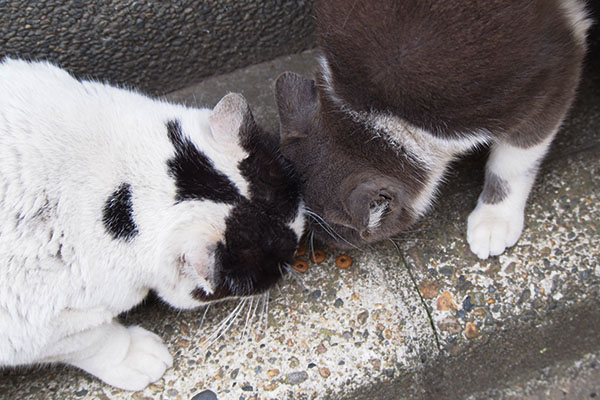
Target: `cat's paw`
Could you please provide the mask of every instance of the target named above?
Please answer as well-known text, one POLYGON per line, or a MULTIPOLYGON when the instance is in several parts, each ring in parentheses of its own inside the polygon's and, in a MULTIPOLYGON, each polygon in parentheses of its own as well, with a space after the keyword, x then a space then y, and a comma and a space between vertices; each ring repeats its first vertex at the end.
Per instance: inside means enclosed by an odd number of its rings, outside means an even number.
POLYGON ((105 377, 99 377, 114 386, 127 390, 131 390, 135 391, 144 389, 147 385, 160 379, 166 370, 171 367, 173 363, 173 359, 166 346, 158 336, 140 327, 134 326, 127 328, 130 334, 130 345, 127 353, 125 357, 119 364, 115 365, 105 377))
POLYGON ((96 376, 108 384, 125 390, 138 391, 161 378, 165 371, 172 366, 173 360, 166 346, 157 335, 137 326, 126 327, 113 323, 107 329, 107 338, 104 345, 97 352, 94 356, 71 363, 96 376))
POLYGON ((518 240, 522 232, 524 221, 523 211, 517 210, 509 210, 505 207, 494 205, 479 203, 469 216, 467 224, 467 238, 471 251, 481 259, 486 259, 490 256, 495 256, 501 254, 505 249, 513 246, 518 240))

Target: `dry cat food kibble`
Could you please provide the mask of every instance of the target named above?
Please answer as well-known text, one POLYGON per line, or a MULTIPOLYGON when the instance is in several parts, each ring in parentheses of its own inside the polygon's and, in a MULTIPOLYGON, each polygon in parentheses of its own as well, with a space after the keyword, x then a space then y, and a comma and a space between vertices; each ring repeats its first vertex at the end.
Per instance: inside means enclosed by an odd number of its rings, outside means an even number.
POLYGON ((353 261, 352 260, 349 256, 345 254, 342 254, 337 257, 335 262, 337 267, 341 269, 347 269, 351 267, 353 261))
POLYGON ((297 249, 294 255, 295 258, 303 257, 306 253, 306 248, 303 244, 299 244, 297 249))
POLYGON ((311 262, 318 264, 322 263, 325 259, 326 257, 326 253, 322 250, 317 249, 317 250, 312 251, 309 258, 311 262))
POLYGON ((296 260, 293 264, 292 266, 295 271, 301 273, 305 273, 308 269, 308 262, 304 260, 296 260))

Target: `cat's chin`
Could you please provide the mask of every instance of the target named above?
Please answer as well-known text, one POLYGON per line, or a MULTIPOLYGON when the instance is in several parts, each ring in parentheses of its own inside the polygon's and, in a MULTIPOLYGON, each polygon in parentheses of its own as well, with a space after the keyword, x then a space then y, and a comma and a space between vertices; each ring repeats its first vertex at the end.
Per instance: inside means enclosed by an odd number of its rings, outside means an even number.
POLYGON ((326 230, 317 225, 311 226, 307 236, 310 238, 312 234, 317 241, 329 247, 345 250, 359 249, 373 242, 361 238, 359 232, 351 228, 344 226, 332 224, 333 225, 328 225, 328 229, 326 230))
POLYGON ((309 238, 313 235, 315 239, 326 246, 343 250, 361 249, 369 245, 377 243, 402 234, 405 230, 409 228, 416 222, 417 218, 412 216, 406 212, 386 216, 376 230, 369 231, 363 230, 362 232, 355 228, 348 225, 344 225, 328 222, 326 224, 313 222, 308 227, 308 233, 305 235, 309 238))
POLYGON ((195 300, 206 303, 217 302, 232 299, 257 296, 263 294, 276 284, 280 280, 281 276, 279 273, 277 276, 273 276, 261 285, 256 284, 249 287, 230 279, 226 279, 230 283, 220 283, 212 293, 209 293, 201 287, 198 287, 193 290, 191 294, 195 300))
POLYGON ((209 294, 203 289, 199 287, 195 289, 192 293, 192 295, 196 300, 207 303, 212 302, 224 300, 228 298, 232 297, 228 290, 221 286, 221 287, 217 288, 214 292, 209 294))

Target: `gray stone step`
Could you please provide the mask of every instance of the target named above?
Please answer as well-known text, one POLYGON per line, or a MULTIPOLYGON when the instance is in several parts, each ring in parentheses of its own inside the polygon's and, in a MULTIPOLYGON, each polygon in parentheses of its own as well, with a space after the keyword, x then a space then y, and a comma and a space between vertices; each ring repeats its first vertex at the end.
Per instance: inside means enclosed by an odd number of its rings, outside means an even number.
POLYGON ((188 85, 210 75, 219 74, 280 56, 297 52, 314 46, 312 0, 274 1, 237 0, 233 1, 203 0, 149 1, 125 0, 83 1, 79 0, 9 0, 0 2, 0 60, 5 56, 51 60, 80 76, 91 76, 99 80, 136 87, 150 93, 165 93, 188 85))

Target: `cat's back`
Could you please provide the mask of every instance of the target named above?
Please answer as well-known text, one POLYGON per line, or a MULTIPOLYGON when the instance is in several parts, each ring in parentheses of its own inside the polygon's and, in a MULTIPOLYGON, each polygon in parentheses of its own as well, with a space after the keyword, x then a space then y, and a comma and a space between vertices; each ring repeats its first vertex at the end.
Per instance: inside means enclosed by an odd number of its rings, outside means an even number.
MULTIPOLYGON (((140 210, 137 221, 156 220, 152 214, 140 212, 149 208, 159 214, 171 205, 175 190, 172 178, 168 177, 166 163, 175 153, 167 135, 167 120, 180 118, 185 127, 196 126, 196 137, 202 136, 206 111, 190 109, 149 98, 135 92, 92 81, 79 81, 65 71, 49 63, 6 60, 0 64, 0 276, 0 288, 4 291, 16 290, 26 293, 37 290, 48 292, 48 296, 31 302, 42 308, 46 303, 56 305, 71 298, 61 293, 84 282, 91 287, 107 279, 112 281, 111 291, 127 293, 128 285, 135 281, 133 265, 145 242, 125 244, 109 235, 103 221, 108 199, 122 193, 135 193, 135 206, 140 210), (129 265, 132 272, 125 274, 117 268, 121 264, 129 265), (88 267, 101 263, 102 269, 88 267), (47 287, 64 288, 52 291, 47 287)), ((89 294, 76 301, 92 301, 89 294)))
POLYGON ((78 80, 64 70, 48 62, 30 62, 22 60, 6 59, 0 63, 0 112, 3 117, 1 128, 3 136, 34 138, 38 140, 47 140, 46 137, 59 144, 65 144, 65 138, 75 144, 80 144, 84 141, 98 144, 108 139, 113 140, 143 135, 136 133, 142 129, 144 125, 123 135, 119 127, 129 128, 129 125, 147 121, 151 123, 154 119, 163 118, 167 115, 183 111, 183 107, 155 100, 130 90, 94 81, 78 80))
MULTIPOLYGON (((46 186, 46 191, 77 188, 82 192, 111 185, 123 174, 136 175, 138 179, 153 172, 153 168, 165 168, 157 162, 165 160, 173 154, 166 132, 165 122, 173 118, 197 114, 198 126, 202 128, 202 110, 191 110, 184 107, 152 99, 132 91, 93 81, 79 81, 62 69, 45 62, 31 62, 7 59, 0 64, 0 152, 2 156, 0 167, 7 180, 29 182, 31 187, 46 186)), ((65 196, 64 192, 55 196, 65 196)))
POLYGON ((6 60, 0 64, 0 229, 0 253, 6 261, 21 253, 24 260, 37 253, 41 256, 60 254, 64 261, 67 257, 67 246, 60 247, 59 243, 77 243, 86 248, 93 248, 84 243, 103 243, 107 246, 115 245, 107 238, 102 222, 102 211, 106 201, 117 188, 131 185, 141 197, 140 204, 167 207, 174 188, 165 166, 168 159, 173 156, 173 148, 168 139, 166 121, 180 117, 183 124, 197 125, 195 131, 202 136, 205 111, 189 109, 152 99, 131 91, 92 81, 79 81, 63 70, 49 63, 6 60))
POLYGON ((487 1, 465 0, 386 0, 373 3, 348 0, 317 0, 315 4, 319 42, 328 63, 325 68, 335 92, 354 108, 363 110, 376 109, 393 112, 417 126, 436 132, 460 132, 479 128, 502 129, 524 117, 520 111, 533 108, 532 99, 554 96, 550 91, 570 91, 578 78, 578 70, 584 50, 585 32, 589 25, 582 2, 575 0, 487 1), (504 118, 509 119, 503 127, 496 123, 504 118))

